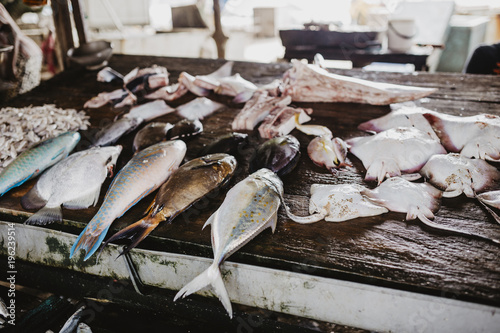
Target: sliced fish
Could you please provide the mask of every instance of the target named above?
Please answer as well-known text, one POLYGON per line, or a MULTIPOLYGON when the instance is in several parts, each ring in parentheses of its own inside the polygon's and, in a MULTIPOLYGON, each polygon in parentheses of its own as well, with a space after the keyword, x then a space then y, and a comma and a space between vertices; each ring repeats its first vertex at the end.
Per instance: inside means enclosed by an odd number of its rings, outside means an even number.
POLYGON ((213 101, 205 97, 199 97, 191 101, 178 107, 177 108, 177 113, 181 116, 187 119, 192 120, 201 120, 218 110, 225 106, 224 105, 213 101))

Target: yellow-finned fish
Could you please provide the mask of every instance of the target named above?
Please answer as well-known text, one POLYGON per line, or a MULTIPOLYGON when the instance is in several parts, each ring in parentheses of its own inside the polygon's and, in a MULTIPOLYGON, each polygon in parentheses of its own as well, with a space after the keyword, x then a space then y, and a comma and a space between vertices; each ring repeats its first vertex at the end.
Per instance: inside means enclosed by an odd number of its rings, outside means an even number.
POLYGON ((187 296, 209 285, 213 287, 214 291, 231 317, 232 317, 232 308, 228 294, 224 285, 219 267, 223 261, 265 229, 271 227, 274 233, 277 221, 277 214, 283 192, 283 185, 278 176, 269 169, 263 168, 245 178, 229 190, 224 201, 217 211, 207 220, 204 226, 211 225, 212 244, 214 255, 214 259, 211 266, 185 286, 176 294, 174 301, 181 297, 187 296))

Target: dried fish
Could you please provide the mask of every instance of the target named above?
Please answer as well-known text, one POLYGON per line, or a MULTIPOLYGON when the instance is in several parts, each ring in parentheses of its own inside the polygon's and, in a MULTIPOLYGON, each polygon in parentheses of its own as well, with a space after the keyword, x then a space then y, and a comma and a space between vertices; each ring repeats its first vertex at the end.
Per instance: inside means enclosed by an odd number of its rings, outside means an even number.
POLYGON ((78 111, 74 109, 63 109, 55 107, 55 105, 45 105, 41 106, 33 106, 21 108, 7 107, 0 109, 0 170, 12 162, 15 157, 33 145, 43 140, 57 136, 65 132, 70 131, 86 130, 90 125, 89 118, 84 111, 78 111))

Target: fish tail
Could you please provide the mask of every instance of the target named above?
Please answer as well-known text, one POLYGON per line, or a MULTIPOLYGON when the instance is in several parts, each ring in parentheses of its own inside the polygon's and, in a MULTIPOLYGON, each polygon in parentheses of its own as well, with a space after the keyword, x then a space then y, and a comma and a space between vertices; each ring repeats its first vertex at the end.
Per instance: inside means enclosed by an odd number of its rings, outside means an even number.
POLYGON ((232 318, 232 308, 230 300, 222 278, 222 276, 217 261, 214 261, 210 267, 195 278, 178 292, 174 298, 174 302, 175 301, 180 298, 183 298, 209 285, 213 287, 215 293, 221 302, 231 318, 232 318))
POLYGON ((32 225, 46 225, 55 222, 62 222, 62 211, 60 206, 54 207, 49 207, 45 206, 38 211, 25 221, 25 224, 32 225))
POLYGON ((159 223, 165 219, 159 214, 157 214, 153 217, 149 215, 142 219, 132 224, 121 230, 116 233, 103 243, 103 248, 109 243, 115 241, 115 240, 126 239, 130 240, 130 244, 124 247, 123 251, 120 254, 120 256, 128 253, 131 249, 135 247, 157 227, 159 223))
POLYGON ((85 261, 98 249, 104 238, 109 228, 110 224, 106 224, 106 227, 101 228, 100 232, 97 230, 90 231, 89 225, 93 224, 91 220, 87 226, 81 233, 75 242, 70 252, 70 257, 71 259, 78 250, 83 249, 86 253, 84 260, 85 261))

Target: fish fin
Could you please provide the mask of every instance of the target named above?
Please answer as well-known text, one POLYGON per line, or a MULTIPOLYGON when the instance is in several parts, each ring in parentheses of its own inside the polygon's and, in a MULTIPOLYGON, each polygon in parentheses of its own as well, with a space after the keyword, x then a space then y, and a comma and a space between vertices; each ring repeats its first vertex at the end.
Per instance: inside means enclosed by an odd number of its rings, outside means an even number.
POLYGON ((95 206, 98 201, 101 188, 101 186, 96 186, 98 187, 89 193, 86 193, 82 196, 78 198, 64 203, 63 205, 65 208, 72 209, 83 209, 87 208, 91 206, 95 206))
POLYGON ((62 148, 50 159, 53 161, 55 161, 59 159, 62 155, 67 154, 66 149, 67 148, 62 148))
POLYGON ((202 229, 203 230, 206 226, 211 225, 215 218, 215 216, 218 211, 217 211, 213 213, 207 220, 203 226, 202 229))
POLYGON ((49 224, 53 222, 62 222, 62 211, 60 206, 55 207, 44 207, 34 214, 29 218, 25 222, 25 224, 32 225, 45 225, 49 224))
POLYGON ((39 209, 43 208, 46 204, 47 200, 43 199, 40 194, 36 185, 29 190, 21 199, 21 204, 24 209, 39 209))
POLYGON ((417 216, 419 220, 427 226, 431 228, 459 235, 465 236, 469 236, 480 239, 488 241, 490 241, 496 244, 500 244, 500 239, 492 238, 482 235, 474 233, 469 232, 464 230, 460 230, 437 223, 433 221, 432 221, 423 214, 420 214, 417 216))
POLYGON ((174 302, 175 301, 180 298, 183 298, 209 285, 213 287, 215 293, 221 302, 231 318, 232 318, 232 308, 230 300, 222 278, 222 276, 217 262, 215 260, 212 265, 206 270, 196 277, 179 291, 174 298, 174 302))
POLYGON ((495 220, 496 222, 500 224, 500 217, 494 210, 489 207, 490 206, 497 208, 499 208, 494 204, 495 203, 488 200, 485 200, 482 195, 477 195, 474 191, 474 196, 480 203, 488 212, 495 220))
POLYGON ((268 226, 272 229, 272 233, 274 233, 276 228, 278 217, 278 213, 276 210, 273 215, 270 218, 268 222, 268 226))
POLYGON ((84 258, 84 262, 98 249, 104 238, 110 226, 110 224, 104 227, 97 230, 90 231, 89 225, 93 224, 91 220, 87 226, 81 233, 73 245, 70 252, 70 259, 78 250, 82 249, 86 252, 86 256, 84 258))
POLYGON ((159 223, 165 219, 160 215, 158 214, 154 217, 148 216, 124 228, 113 235, 103 243, 102 248, 103 248, 109 243, 117 240, 124 239, 128 239, 130 242, 130 244, 126 245, 123 250, 120 254, 120 256, 128 253, 131 249, 135 247, 157 227, 159 223))
POLYGON ((27 181, 36 175, 39 171, 39 169, 37 169, 37 170, 23 179, 22 179, 16 183, 11 185, 11 186, 1 193, 0 192, 0 196, 1 196, 12 189, 12 188, 20 186, 27 181))

